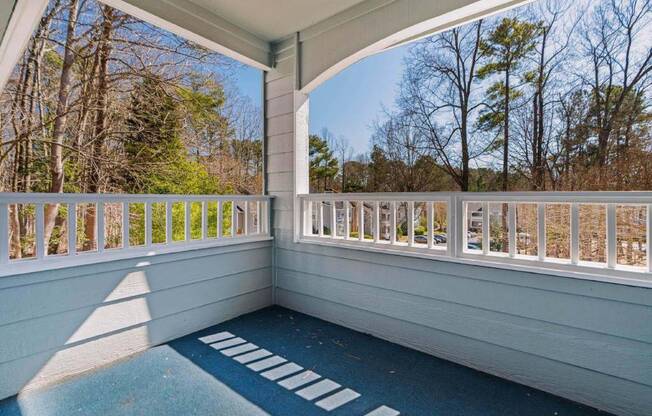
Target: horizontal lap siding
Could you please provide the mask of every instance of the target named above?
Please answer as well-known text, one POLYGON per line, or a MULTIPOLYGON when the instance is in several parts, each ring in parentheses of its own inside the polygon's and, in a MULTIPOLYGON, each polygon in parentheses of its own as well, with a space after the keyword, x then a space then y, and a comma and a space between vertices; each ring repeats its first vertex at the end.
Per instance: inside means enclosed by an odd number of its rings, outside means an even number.
POLYGON ((652 308, 650 304, 650 290, 596 282, 419 259, 304 244, 295 244, 286 236, 278 236, 276 254, 277 276, 277 300, 281 305, 329 320, 492 373, 621 414, 652 415, 652 308))
POLYGON ((20 390, 54 382, 68 376, 93 369, 150 347, 266 306, 272 303, 272 273, 271 242, 258 242, 218 249, 209 249, 142 258, 137 261, 122 262, 132 267, 117 266, 115 261, 58 272, 58 278, 51 279, 50 272, 31 273, 23 276, 11 276, 0 290, 0 399, 15 394, 20 390), (22 277, 26 284, 19 284, 22 277))

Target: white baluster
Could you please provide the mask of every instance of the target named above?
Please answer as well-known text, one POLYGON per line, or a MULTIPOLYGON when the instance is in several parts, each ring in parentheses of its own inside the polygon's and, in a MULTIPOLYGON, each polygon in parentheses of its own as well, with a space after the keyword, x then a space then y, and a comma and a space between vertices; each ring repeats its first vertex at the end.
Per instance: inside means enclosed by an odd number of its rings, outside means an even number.
POLYGON ((538 246, 537 248, 538 258, 540 261, 544 261, 546 257, 546 220, 545 216, 546 210, 546 203, 537 203, 537 210, 538 211, 537 218, 537 226, 538 230, 537 239, 538 246))
POLYGON ((68 224, 68 255, 74 256, 76 253, 76 243, 77 238, 76 234, 77 226, 77 203, 68 203, 68 219, 67 217, 68 224))
POLYGON ((35 203, 35 216, 36 224, 35 228, 36 250, 36 258, 40 260, 46 256, 45 242, 44 240, 45 236, 44 227, 44 203, 35 203))
POLYGON ((96 205, 97 232, 97 246, 98 252, 103 252, 105 247, 105 227, 104 206, 104 202, 98 201, 96 205))
POLYGON ((7 264, 9 260, 9 222, 8 203, 0 203, 0 264, 7 264))
POLYGON ((606 244, 607 252, 607 268, 615 268, 617 261, 617 239, 616 216, 616 204, 607 204, 606 229, 606 236, 607 240, 606 244))
POLYGON ((579 264, 579 231, 580 227, 579 214, 579 205, 576 203, 570 203, 570 241, 571 263, 575 265, 579 264))

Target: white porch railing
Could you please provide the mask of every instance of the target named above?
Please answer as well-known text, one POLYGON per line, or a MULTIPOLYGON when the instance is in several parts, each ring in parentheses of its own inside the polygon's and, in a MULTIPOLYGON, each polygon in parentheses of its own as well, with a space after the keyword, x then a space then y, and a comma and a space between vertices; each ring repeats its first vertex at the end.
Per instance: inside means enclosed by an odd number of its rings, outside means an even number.
POLYGON ((380 193, 358 194, 320 194, 300 195, 302 215, 300 238, 304 241, 351 246, 374 250, 451 260, 486 261, 507 266, 529 266, 527 270, 548 269, 642 279, 652 279, 652 263, 649 246, 652 236, 652 192, 521 192, 499 193, 454 193, 380 193))
POLYGON ((100 194, 0 193, 0 274, 6 274, 24 264, 34 265, 71 264, 82 258, 84 262, 92 262, 98 259, 135 256, 151 253, 170 252, 191 248, 242 242, 269 237, 270 198, 266 196, 218 195, 146 195, 100 194))

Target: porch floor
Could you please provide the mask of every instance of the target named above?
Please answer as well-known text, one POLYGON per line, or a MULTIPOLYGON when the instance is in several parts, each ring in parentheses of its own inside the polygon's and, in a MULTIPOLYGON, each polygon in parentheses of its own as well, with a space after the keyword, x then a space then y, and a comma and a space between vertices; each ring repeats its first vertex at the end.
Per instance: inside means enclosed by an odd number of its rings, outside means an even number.
POLYGON ((0 416, 97 415, 289 415, 397 415, 483 415, 560 415, 606 415, 601 412, 573 402, 483 373, 280 307, 271 307, 232 320, 154 348, 120 363, 48 388, 32 391, 0 402, 0 416), (198 339, 215 334, 211 339, 198 339))

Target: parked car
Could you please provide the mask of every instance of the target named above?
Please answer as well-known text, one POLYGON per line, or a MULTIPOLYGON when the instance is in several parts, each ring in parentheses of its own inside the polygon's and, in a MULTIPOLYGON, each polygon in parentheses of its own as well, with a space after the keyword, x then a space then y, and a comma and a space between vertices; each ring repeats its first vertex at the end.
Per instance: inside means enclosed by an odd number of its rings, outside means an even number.
POLYGON ((434 234, 433 237, 435 243, 441 244, 445 244, 447 241, 446 235, 434 234))
POLYGON ((467 245, 468 249, 477 250, 481 250, 482 248, 480 244, 479 243, 469 242, 467 245))
POLYGON ((415 235, 414 238, 414 242, 416 243, 423 244, 427 244, 427 237, 423 235, 415 235))

